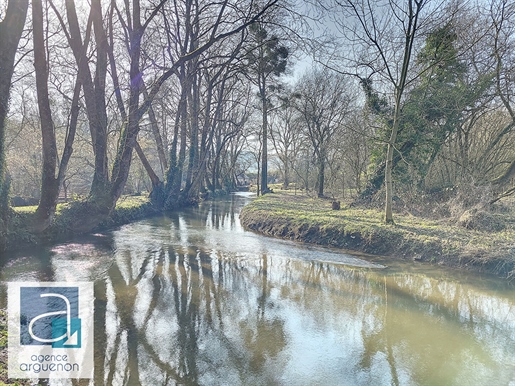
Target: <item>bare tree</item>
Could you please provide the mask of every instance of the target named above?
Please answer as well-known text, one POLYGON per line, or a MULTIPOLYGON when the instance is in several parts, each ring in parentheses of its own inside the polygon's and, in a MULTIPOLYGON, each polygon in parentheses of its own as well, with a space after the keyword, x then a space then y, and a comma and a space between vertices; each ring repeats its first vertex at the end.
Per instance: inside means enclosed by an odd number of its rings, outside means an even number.
POLYGON ((45 43, 45 35, 43 7, 41 0, 33 0, 32 5, 33 35, 34 45, 34 62, 36 78, 36 84, 40 123, 42 135, 42 173, 41 192, 39 204, 35 214, 34 228, 38 231, 42 231, 48 227, 55 213, 59 192, 59 188, 65 177, 68 164, 73 150, 72 146, 74 141, 79 111, 80 83, 76 80, 73 96, 71 101, 72 107, 62 156, 57 171, 58 160, 57 146, 55 128, 51 110, 48 85, 49 69, 47 58, 48 47, 45 43))
POLYGON ((302 120, 295 106, 296 98, 301 95, 289 91, 286 96, 281 98, 281 103, 279 107, 274 110, 270 132, 273 145, 282 166, 283 180, 283 189, 288 189, 291 179, 291 175, 293 168, 293 164, 297 156, 298 151, 300 147, 299 144, 302 134, 302 120))
MULTIPOLYGON (((101 0, 92 0, 86 26, 80 26, 75 1, 66 0, 67 24, 53 5, 74 55, 83 89, 95 157, 95 172, 89 202, 91 206, 90 219, 82 221, 77 227, 86 229, 95 225, 111 212, 123 191, 129 174, 133 150, 137 145, 137 137, 140 130, 140 121, 147 112, 164 84, 173 76, 177 76, 181 83, 181 98, 177 111, 174 136, 169 159, 170 165, 166 183, 167 199, 171 202, 176 200, 180 191, 187 151, 189 122, 188 115, 193 111, 199 111, 194 105, 199 99, 197 92, 197 60, 218 43, 244 31, 277 5, 279 0, 270 0, 256 8, 228 0, 216 4, 188 1, 172 4, 164 0, 151 4, 143 3, 139 0, 128 1, 120 4, 112 0, 107 13, 109 29, 105 27, 101 0), (109 62, 113 76, 116 67, 124 66, 129 76, 128 88, 122 91, 114 80, 115 93, 125 94, 125 102, 117 97, 117 104, 120 111, 126 111, 111 172, 108 174, 107 139, 108 132, 107 91, 106 76, 109 62), (122 59, 116 58, 109 34, 115 33, 111 27, 115 19, 121 33, 128 56, 122 59), (161 49, 167 55, 157 55, 146 46, 163 44, 161 49), (144 39, 145 35, 153 34, 159 29, 166 32, 162 41, 162 35, 153 35, 157 39, 144 39), (154 56, 148 60, 151 64, 145 72, 143 56, 152 52, 154 56), (144 79, 150 87, 143 93, 144 79), (172 52, 174 46, 177 52, 172 52)), ((194 167, 197 146, 194 141, 191 157, 194 167)))
POLYGON ((318 168, 318 176, 316 185, 318 197, 324 197, 325 170, 329 147, 335 136, 340 135, 340 141, 344 138, 343 133, 337 134, 343 127, 343 123, 352 107, 352 95, 348 77, 336 73, 328 69, 317 69, 306 74, 299 80, 296 90, 299 97, 295 102, 298 110, 302 116, 305 127, 315 155, 318 168))
MULTIPOLYGON (((502 0, 492 3, 490 13, 493 26, 493 55, 495 59, 495 74, 497 93, 503 104, 511 119, 501 132, 500 131, 490 146, 491 149, 508 134, 512 132, 515 125, 515 109, 512 102, 513 98, 513 74, 515 70, 513 66, 513 38, 515 30, 515 5, 507 0, 502 0)), ((515 189, 506 187, 510 181, 515 175, 515 160, 513 160, 501 175, 494 179, 493 182, 501 191, 498 198, 513 193, 515 189)))
POLYGON ((289 51, 287 47, 281 43, 280 38, 276 35, 270 35, 268 31, 263 24, 257 23, 252 26, 251 30, 252 38, 251 47, 248 53, 247 76, 258 87, 258 94, 262 116, 261 149, 261 184, 259 193, 264 194, 268 192, 268 137, 269 127, 268 120, 269 110, 271 106, 271 93, 279 76, 286 71, 286 67, 288 62, 289 51))
POLYGON ((403 95, 410 80, 409 76, 415 49, 415 43, 420 31, 424 8, 429 0, 394 0, 383 3, 354 0, 346 0, 342 2, 335 2, 338 9, 343 12, 344 18, 337 20, 339 27, 355 46, 356 50, 353 65, 362 70, 377 74, 393 88, 394 104, 394 109, 389 128, 389 137, 386 142, 387 149, 386 156, 385 179, 386 194, 385 213, 384 219, 386 223, 393 223, 392 205, 393 193, 393 183, 392 178, 393 160, 402 109, 403 95))

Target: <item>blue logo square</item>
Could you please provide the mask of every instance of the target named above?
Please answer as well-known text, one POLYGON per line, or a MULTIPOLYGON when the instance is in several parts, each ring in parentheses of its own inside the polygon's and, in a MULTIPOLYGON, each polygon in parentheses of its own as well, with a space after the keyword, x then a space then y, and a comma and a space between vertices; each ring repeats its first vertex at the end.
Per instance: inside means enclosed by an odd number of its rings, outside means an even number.
POLYGON ((20 345, 50 345, 55 348, 81 348, 81 321, 78 317, 79 301, 79 287, 20 287, 20 345))

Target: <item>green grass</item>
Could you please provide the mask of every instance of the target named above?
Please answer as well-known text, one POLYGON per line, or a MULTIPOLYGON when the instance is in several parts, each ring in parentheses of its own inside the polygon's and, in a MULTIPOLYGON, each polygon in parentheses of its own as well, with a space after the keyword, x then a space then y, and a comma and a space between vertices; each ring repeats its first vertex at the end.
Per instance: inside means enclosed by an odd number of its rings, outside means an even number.
POLYGON ((122 196, 118 201, 116 206, 116 210, 121 209, 126 209, 139 207, 143 205, 145 205, 149 203, 149 199, 147 195, 141 195, 139 196, 122 196))
POLYGON ((28 214, 29 213, 35 213, 37 206, 21 206, 17 207, 13 207, 13 210, 18 213, 28 214))
MULTIPOLYGON (((31 214, 35 213, 37 209, 37 205, 34 205, 30 206, 26 206, 12 207, 12 208, 16 213, 25 214, 31 214)), ((56 212, 57 214, 61 212, 62 210, 68 206, 69 206, 69 203, 58 203, 56 207, 56 212)))
MULTIPOLYGON (((125 209, 140 206, 149 202, 148 195, 141 195, 139 196, 122 196, 117 203, 116 209, 125 209)), ((33 205, 31 206, 21 206, 12 208, 16 213, 26 214, 35 213, 38 205, 33 205)), ((61 212, 65 208, 69 206, 69 203, 58 203, 56 209, 56 213, 61 212)))
MULTIPOLYGON (((86 201, 75 200, 67 203, 61 203, 57 205, 55 216, 49 227, 43 233, 36 233, 30 229, 34 221, 33 219, 37 206, 18 207, 14 208, 14 214, 11 219, 10 230, 7 239, 7 249, 16 249, 22 246, 32 246, 55 241, 63 240, 83 231, 75 226, 84 224, 81 219, 88 218, 86 215, 91 213, 91 208, 86 201)), ((147 195, 142 195, 138 196, 122 196, 118 201, 114 211, 107 219, 102 219, 102 223, 90 225, 96 230, 109 228, 137 220, 152 214, 154 210, 147 195)), ((88 231, 92 230, 91 226, 88 231)))
POLYGON ((510 225, 500 232, 491 232, 467 229, 443 220, 438 221, 409 215, 394 214, 396 225, 384 225, 382 211, 376 209, 343 207, 342 210, 331 210, 331 201, 285 192, 277 192, 257 199, 243 209, 242 216, 242 223, 249 228, 266 234, 303 241, 363 251, 369 253, 392 255, 408 258, 413 258, 455 266, 467 266, 475 269, 488 271, 508 276, 513 275, 515 259, 515 231, 513 224, 515 219, 506 214, 506 223, 510 225))

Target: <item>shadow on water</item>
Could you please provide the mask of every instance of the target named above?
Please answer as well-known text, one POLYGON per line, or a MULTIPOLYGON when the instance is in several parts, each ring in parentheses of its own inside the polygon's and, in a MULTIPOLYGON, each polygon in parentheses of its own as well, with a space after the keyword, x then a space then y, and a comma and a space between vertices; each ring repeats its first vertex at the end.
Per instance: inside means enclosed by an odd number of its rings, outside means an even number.
POLYGON ((507 283, 499 283, 480 276, 460 276, 437 270, 380 269, 378 265, 334 250, 310 247, 264 237, 242 230, 238 218, 239 209, 250 199, 248 195, 233 195, 229 199, 204 203, 198 207, 130 224, 107 234, 92 236, 79 242, 58 245, 38 254, 17 257, 1 263, 2 281, 29 280, 95 280, 95 385, 367 385, 371 384, 416 385, 463 385, 508 384, 515 381, 515 289, 507 283))

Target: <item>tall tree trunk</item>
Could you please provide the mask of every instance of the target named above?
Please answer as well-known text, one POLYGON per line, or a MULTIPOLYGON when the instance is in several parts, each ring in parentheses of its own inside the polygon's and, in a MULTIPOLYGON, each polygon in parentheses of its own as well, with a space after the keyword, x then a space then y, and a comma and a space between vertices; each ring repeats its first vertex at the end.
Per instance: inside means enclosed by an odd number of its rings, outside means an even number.
POLYGON ((324 159, 321 155, 318 160, 319 164, 318 179, 317 183, 318 189, 318 197, 321 198, 324 196, 325 173, 325 164, 324 159))
POLYGON ((142 39, 146 28, 148 24, 157 14, 165 2, 163 0, 156 6, 143 24, 141 20, 141 13, 140 0, 133 0, 132 5, 132 19, 127 9, 128 14, 129 38, 128 44, 130 61, 130 68, 129 72, 130 78, 129 100, 128 107, 128 115, 122 130, 121 136, 115 160, 114 160, 112 172, 112 181, 110 193, 110 209, 112 210, 115 206, 117 201, 123 192, 129 174, 133 151, 137 144, 137 136, 140 130, 139 123, 143 115, 149 108, 152 101, 150 98, 154 98, 157 92, 157 89, 146 99, 144 103, 140 104, 140 96, 144 88, 143 75, 140 69, 141 45, 142 39))
POLYGON ((221 131, 220 129, 221 125, 218 125, 219 130, 218 131, 218 135, 216 136, 216 140, 214 150, 215 154, 213 170, 212 174, 213 192, 221 188, 220 179, 221 150, 222 146, 221 139, 221 131))
POLYGON ((392 179, 393 161, 393 156, 398 129, 398 119, 400 107, 400 97, 396 99, 395 113, 393 125, 387 147, 387 152, 385 170, 385 187, 386 191, 385 208, 385 215, 384 220, 386 224, 394 224, 392 207, 393 201, 393 183, 392 179))
POLYGON ((97 55, 96 56, 96 64, 94 80, 94 94, 96 106, 97 122, 96 126, 95 161, 95 169, 94 178, 91 190, 92 198, 101 197, 101 203, 107 198, 107 189, 110 185, 109 182, 107 146, 108 136, 108 123, 106 101, 106 80, 108 61, 108 42, 103 23, 103 18, 101 4, 101 0, 92 0, 91 5, 92 19, 94 31, 97 55))
POLYGON ((289 155, 287 150, 285 150, 284 155, 284 174, 283 189, 288 189, 290 181, 290 166, 289 155))
POLYGON ((386 224, 394 224, 392 208, 393 196, 392 169, 393 171, 393 157, 399 125, 401 110, 402 97, 405 87, 412 54, 413 45, 418 25, 418 19, 423 2, 415 0, 408 0, 409 7, 408 20, 405 32, 405 39, 403 57, 403 61, 399 80, 395 85, 395 104, 393 122, 387 148, 387 152, 385 172, 385 186, 386 190, 385 205, 385 213, 384 220, 386 224))
POLYGON ((200 80, 195 73, 192 78, 192 83, 191 104, 190 108, 191 114, 190 143, 188 159, 188 168, 186 178, 186 192, 188 196, 194 196, 196 192, 190 192, 192 185, 192 180, 196 178, 198 174, 198 143, 199 123, 198 114, 199 116, 200 94, 199 90, 200 86, 200 80))
MULTIPOLYGON (((181 91, 181 96, 179 101, 175 119, 172 144, 170 151, 169 162, 169 167, 167 173, 165 184, 165 196, 166 198, 170 196, 174 182, 177 178, 177 152, 179 136, 179 129, 181 124, 181 120, 183 107, 182 107, 186 102, 186 97, 185 93, 181 91)), ((183 70, 181 69, 180 73, 182 74, 183 70)))
POLYGON ((122 130, 121 138, 113 166, 112 173, 111 204, 113 208, 116 202, 121 195, 129 174, 132 157, 132 151, 136 145, 137 135, 139 131, 139 102, 141 90, 143 86, 142 75, 139 68, 139 64, 141 52, 141 41, 144 31, 140 23, 139 2, 135 1, 133 8, 133 28, 130 35, 130 69, 129 73, 130 77, 129 106, 128 119, 122 130))
POLYGON ((109 211, 108 194, 109 180, 107 160, 107 116, 105 98, 105 78, 107 71, 107 58, 108 46, 103 24, 100 0, 92 0, 89 20, 83 41, 78 19, 74 0, 65 0, 69 29, 69 43, 74 55, 78 68, 80 81, 83 86, 84 95, 95 159, 95 166, 93 180, 91 188, 91 199, 98 203, 102 202, 101 206, 105 208, 100 211, 106 215, 109 211), (89 59, 87 53, 91 32, 92 24, 95 31, 95 38, 97 45, 97 51, 96 70, 94 80, 89 67, 89 59))
POLYGON ((12 75, 14 70, 14 61, 18 45, 23 29, 28 8, 28 0, 9 0, 7 6, 4 18, 0 23, 0 129, 0 249, 3 248, 5 235, 7 230, 9 215, 9 183, 6 175, 5 154, 5 127, 8 110, 12 75))
POLYGON ((215 128, 216 111, 219 111, 218 106, 215 112, 215 117, 212 121, 211 116, 213 93, 213 83, 209 82, 207 89, 207 94, 205 98, 204 116, 198 157, 196 174, 193 178, 190 189, 188 193, 188 200, 191 200, 198 196, 202 187, 202 183, 204 180, 206 175, 210 144, 211 143, 215 128))
POLYGON ((57 149, 55 129, 49 100, 48 79, 49 73, 44 36, 44 21, 43 9, 41 0, 33 0, 32 5, 34 52, 34 60, 36 79, 36 87, 42 137, 42 157, 43 161, 41 191, 39 204, 35 214, 35 220, 32 227, 37 233, 45 230, 50 224, 55 213, 61 184, 65 178, 69 160, 73 151, 73 145, 80 108, 79 103, 81 84, 77 77, 72 99, 70 115, 65 141, 63 153, 59 167, 57 167, 57 149))
MULTIPOLYGON (((167 162, 167 157, 165 152, 165 148, 157 120, 155 112, 151 104, 148 110, 148 114, 150 122, 151 130, 155 141, 162 174, 164 175, 168 165, 167 162)), ((147 87, 143 87, 143 95, 146 100, 148 97, 148 92, 146 88, 147 87)))
POLYGON ((170 175, 171 178, 167 181, 165 209, 173 209, 179 204, 180 198, 180 191, 182 183, 183 172, 186 155, 186 150, 188 119, 188 95, 191 91, 191 81, 187 75, 188 72, 185 65, 181 69, 180 79, 181 81, 181 100, 179 104, 178 123, 175 129, 180 131, 175 135, 174 143, 177 143, 177 135, 178 133, 180 141, 178 156, 171 154, 170 175), (174 165, 171 163, 175 161, 174 165))
POLYGON ((268 129, 268 105, 266 95, 266 80, 263 74, 260 84, 260 93, 262 105, 262 144, 261 167, 261 194, 264 195, 269 191, 268 186, 267 151, 268 129))
POLYGON ((37 96, 38 105, 42 138, 42 177, 40 201, 35 214, 35 221, 33 226, 36 231, 42 231, 48 227, 55 213, 59 189, 59 182, 56 176, 57 158, 57 150, 53 119, 50 106, 48 86, 48 70, 44 38, 43 13, 41 0, 32 0, 32 7, 33 30, 34 52, 34 60, 37 96))

